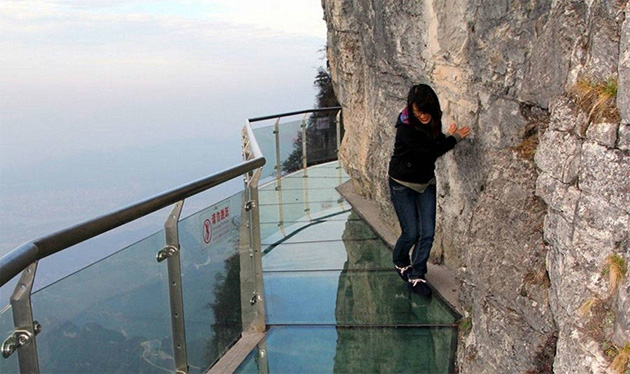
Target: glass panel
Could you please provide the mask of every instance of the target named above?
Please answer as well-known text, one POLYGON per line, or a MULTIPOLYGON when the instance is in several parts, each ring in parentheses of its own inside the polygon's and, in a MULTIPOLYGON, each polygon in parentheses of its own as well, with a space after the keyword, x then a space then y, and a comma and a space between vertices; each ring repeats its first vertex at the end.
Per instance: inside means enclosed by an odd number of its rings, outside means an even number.
POLYGON ((312 270, 342 270, 347 259, 347 255, 343 243, 339 242, 333 242, 331 243, 307 243, 296 245, 288 245, 268 246, 263 253, 263 267, 266 271, 296 271, 303 270, 307 271, 312 270))
MULTIPOLYGON (((343 181, 348 180, 349 178, 339 161, 333 161, 328 163, 312 166, 308 168, 308 176, 320 177, 333 178, 337 178, 341 177, 343 181)), ((303 169, 287 175, 286 178, 302 178, 303 174, 303 169)), ((323 187, 328 187, 332 185, 329 184, 323 187)), ((317 185, 312 187, 318 187, 317 185)))
MULTIPOLYGON (((258 347, 251 351, 234 373, 237 374, 252 374, 269 373, 269 371, 261 369, 263 365, 260 361, 262 360, 260 353, 260 349, 258 347)), ((266 361, 264 365, 267 369, 266 361)))
POLYGON ((240 277, 241 271, 239 257, 241 210, 243 194, 239 193, 182 220, 179 225, 185 314, 187 347, 190 372, 205 372, 239 337, 242 330, 241 311, 240 277))
MULTIPOLYGON (((300 216, 289 215, 288 217, 297 219, 306 216, 306 207, 310 209, 311 214, 330 208, 344 204, 344 200, 341 197, 334 189, 311 189, 307 187, 307 192, 303 189, 292 189, 286 188, 284 183, 281 191, 272 191, 265 189, 260 193, 261 207, 271 206, 277 210, 277 205, 280 203, 288 207, 284 210, 292 209, 288 206, 294 206, 299 205, 298 207, 301 211, 299 212, 300 216)), ((291 182, 296 181, 289 178, 285 180, 291 182)), ((347 203, 343 207, 348 210, 347 203)), ((274 209, 265 208, 265 211, 274 209)), ((300 184, 305 183, 300 180, 300 184)))
POLYGON ((41 323, 42 331, 37 337, 39 360, 41 372, 62 372, 66 373, 87 372, 147 372, 174 371, 170 310, 167 279, 167 264, 156 262, 156 253, 165 246, 164 232, 158 232, 129 247, 43 289, 33 294, 32 299, 35 319, 41 323))
POLYGON ((303 168, 302 153, 302 119, 289 122, 280 123, 279 127, 280 131, 280 163, 283 176, 284 175, 303 168))
POLYGON ((337 146, 336 111, 324 112, 313 113, 307 121, 307 158, 309 166, 337 159, 337 146))
POLYGON ((255 349, 236 372, 240 374, 277 373, 396 373, 445 374, 455 371, 452 365, 456 332, 455 328, 350 328, 328 327, 273 327, 269 331, 263 344, 265 355, 261 358, 260 349, 255 349))
POLYGON ((282 204, 294 204, 298 203, 303 204, 307 201, 314 204, 321 202, 328 202, 334 204, 338 203, 342 196, 334 189, 340 184, 346 181, 346 179, 310 177, 305 178, 299 177, 288 177, 283 179, 280 190, 276 190, 276 184, 266 185, 260 189, 260 198, 262 206, 269 205, 277 205, 281 199, 282 204))
MULTIPOLYGON (((315 220, 307 225, 293 232, 291 236, 283 237, 281 243, 273 240, 274 236, 268 237, 268 241, 263 241, 263 245, 277 244, 291 244, 318 241, 365 240, 380 238, 368 227, 366 231, 354 230, 347 230, 344 222, 337 220, 333 221, 325 220, 315 220)), ((346 224, 357 226, 367 226, 360 221, 352 221, 346 224)), ((337 217, 347 217, 352 213, 348 212, 343 212, 337 217)))
MULTIPOLYGON (((349 210, 350 206, 334 188, 348 179, 347 175, 342 170, 330 165, 337 162, 309 168, 309 177, 303 178, 303 171, 296 172, 284 178, 281 182, 281 188, 277 189, 276 181, 267 184, 260 188, 260 213, 262 222, 276 222, 284 224, 277 227, 283 235, 287 234, 284 225, 290 225, 290 222, 301 221, 308 221, 340 212, 349 210), (311 177, 311 172, 318 176, 311 177)), ((265 231, 262 236, 263 240, 274 232, 270 231, 265 231)))
POLYGON ((384 247, 380 239, 366 240, 323 242, 315 242, 295 244, 282 244, 275 246, 266 246, 263 253, 263 266, 266 271, 290 271, 339 270, 347 269, 352 270, 360 269, 381 270, 390 270, 394 273, 393 266, 391 262, 391 252, 381 251, 384 247), (353 262, 348 262, 348 257, 353 254, 347 249, 349 245, 362 250, 357 253, 358 257, 352 257, 353 262))
POLYGON ((266 160, 266 163, 262 169, 261 180, 271 177, 275 177, 276 173, 275 168, 277 161, 276 159, 274 125, 267 125, 269 126, 257 127, 252 129, 255 137, 260 149, 266 160))
POLYGON ((303 168, 302 157, 302 120, 295 120, 289 122, 279 123, 279 149, 280 159, 278 160, 276 156, 275 124, 270 124, 253 128, 254 135, 262 152, 266 159, 266 163, 261 174, 261 181, 271 177, 276 178, 276 168, 279 164, 282 176, 292 172, 303 168))
POLYGON ((336 213, 348 211, 352 207, 344 200, 339 200, 332 197, 328 199, 316 200, 307 199, 307 203, 304 198, 290 203, 274 204, 269 204, 261 203, 260 208, 260 213, 261 219, 265 222, 273 222, 284 223, 300 221, 309 221, 332 215, 336 213))
POLYGON ((265 284, 267 320, 269 324, 330 324, 353 325, 384 325, 449 324, 455 322, 455 317, 446 306, 437 297, 427 298, 421 297, 408 290, 407 286, 393 270, 374 271, 338 271, 286 272, 266 272, 264 280, 265 284))
MULTIPOLYGON (((387 246, 364 221, 358 219, 356 212, 337 214, 334 218, 347 217, 345 223, 338 220, 332 221, 301 223, 302 227, 295 229, 283 239, 277 234, 268 237, 269 241, 263 247, 263 266, 265 271, 328 270, 351 270, 366 269, 373 270, 394 269, 391 260, 391 251, 387 246)), ((294 227, 289 227, 288 233, 294 227)))
MULTIPOLYGON (((348 179, 347 174, 344 172, 342 167, 340 167, 338 162, 335 161, 331 163, 322 164, 315 166, 309 168, 307 173, 309 178, 338 178, 341 174, 341 178, 342 183, 348 179)), ((302 178, 303 173, 298 174, 291 174, 286 177, 290 178, 302 178)), ((327 184, 326 187, 330 186, 330 184, 327 184)), ((317 183, 322 183, 321 181, 317 183)))
MULTIPOLYGON (((3 310, 0 311, 0 344, 14 332, 12 310, 10 306, 6 306, 3 310)), ((18 356, 17 352, 14 352, 7 360, 0 356, 0 373, 6 374, 13 373, 19 373, 18 356)))
MULTIPOLYGON (((269 237, 275 234, 282 235, 278 232, 280 228, 279 222, 262 222, 261 225, 261 235, 264 239, 271 240, 269 237)), ((307 220, 304 216, 302 220, 298 219, 297 221, 284 221, 283 229, 284 229, 286 234, 283 235, 284 236, 297 230, 312 222, 318 219, 311 220, 307 220)), ((358 217, 354 218, 346 218, 341 215, 348 213, 344 211, 340 212, 333 212, 333 213, 324 219, 329 222, 336 221, 341 222, 345 222, 349 220, 362 220, 358 217)))

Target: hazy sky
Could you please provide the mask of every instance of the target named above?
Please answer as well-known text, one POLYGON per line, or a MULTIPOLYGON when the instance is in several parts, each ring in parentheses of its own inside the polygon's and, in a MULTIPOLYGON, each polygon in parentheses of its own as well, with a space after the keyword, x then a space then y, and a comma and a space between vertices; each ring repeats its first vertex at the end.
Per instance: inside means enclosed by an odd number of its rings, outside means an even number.
POLYGON ((320 0, 189 0, 167 1, 133 0, 15 0, 0 0, 0 255, 21 243, 223 169, 240 161, 240 131, 247 118, 313 107, 315 93, 313 82, 318 67, 325 65, 323 49, 327 40, 320 0))
POLYGON ((78 151, 101 150, 208 135, 228 138, 235 137, 247 117, 312 107, 314 99, 313 81, 317 67, 324 64, 322 50, 325 44, 325 32, 320 0, 215 0, 195 1, 106 0, 54 1, 0 0, 0 163, 0 170, 27 167, 31 164, 73 154, 78 151))

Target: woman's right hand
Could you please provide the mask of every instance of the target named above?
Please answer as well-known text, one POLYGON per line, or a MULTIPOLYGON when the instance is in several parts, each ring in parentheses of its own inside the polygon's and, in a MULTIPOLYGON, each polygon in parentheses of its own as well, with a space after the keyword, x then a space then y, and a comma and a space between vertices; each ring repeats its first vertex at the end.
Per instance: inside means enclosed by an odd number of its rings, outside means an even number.
POLYGON ((471 132, 471 128, 468 126, 463 126, 465 127, 457 128, 454 133, 460 136, 462 139, 468 136, 471 132))

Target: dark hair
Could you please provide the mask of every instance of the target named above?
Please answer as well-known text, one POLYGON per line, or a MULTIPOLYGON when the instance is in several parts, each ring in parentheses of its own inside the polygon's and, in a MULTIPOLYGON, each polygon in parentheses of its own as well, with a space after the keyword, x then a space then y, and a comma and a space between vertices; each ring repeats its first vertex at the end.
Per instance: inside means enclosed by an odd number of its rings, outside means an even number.
POLYGON ((418 109, 423 112, 431 114, 431 120, 430 125, 431 127, 430 134, 435 138, 441 134, 442 120, 441 122, 442 113, 438 97, 432 88, 425 84, 419 84, 411 87, 408 95, 407 108, 410 123, 421 128, 421 129, 425 127, 415 116, 412 106, 415 103, 418 109))

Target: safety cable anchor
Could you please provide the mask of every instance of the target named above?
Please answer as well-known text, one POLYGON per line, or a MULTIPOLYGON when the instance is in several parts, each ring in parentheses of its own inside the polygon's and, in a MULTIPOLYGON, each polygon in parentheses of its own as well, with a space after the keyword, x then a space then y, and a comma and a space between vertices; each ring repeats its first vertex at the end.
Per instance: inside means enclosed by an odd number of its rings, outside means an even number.
POLYGON ((175 255, 179 252, 179 248, 175 246, 169 245, 168 245, 162 249, 156 254, 156 258, 158 262, 161 262, 175 255))
MULTIPOLYGON (((26 330, 16 330, 3 342, 1 350, 2 352, 2 356, 6 359, 9 357, 21 347, 27 344, 33 340, 33 334, 26 330)), ((33 323, 33 330, 36 336, 42 329, 41 324, 35 320, 33 323)))
POLYGON ((244 207, 246 211, 250 211, 252 209, 256 207, 256 205, 255 201, 251 200, 245 203, 244 207))
POLYGON ((258 302, 263 300, 262 299, 261 295, 257 294, 254 294, 250 300, 250 305, 254 305, 258 302))

